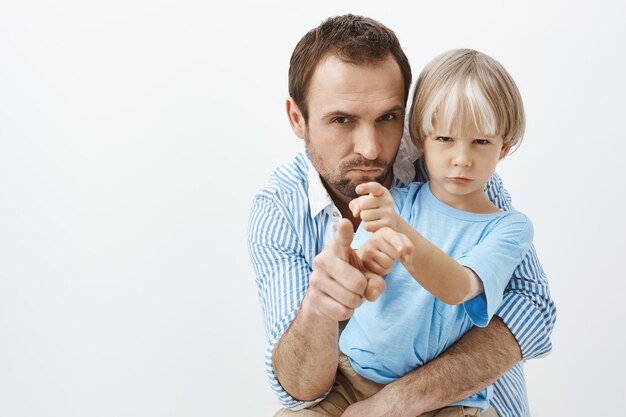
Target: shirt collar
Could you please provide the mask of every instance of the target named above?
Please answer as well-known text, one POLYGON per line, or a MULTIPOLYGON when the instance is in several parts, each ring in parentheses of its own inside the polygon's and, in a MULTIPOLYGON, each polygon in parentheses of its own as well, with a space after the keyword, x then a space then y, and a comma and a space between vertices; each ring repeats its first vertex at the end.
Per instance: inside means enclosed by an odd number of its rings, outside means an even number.
POLYGON ((308 190, 311 218, 314 219, 321 212, 325 209, 335 207, 334 203, 323 184, 319 174, 311 162, 307 154, 308 170, 308 190))
POLYGON ((414 163, 421 155, 421 154, 411 140, 408 130, 408 121, 407 121, 402 139, 400 143, 399 147, 393 167, 393 171, 394 177, 393 186, 398 187, 404 187, 415 180, 416 174, 414 163))

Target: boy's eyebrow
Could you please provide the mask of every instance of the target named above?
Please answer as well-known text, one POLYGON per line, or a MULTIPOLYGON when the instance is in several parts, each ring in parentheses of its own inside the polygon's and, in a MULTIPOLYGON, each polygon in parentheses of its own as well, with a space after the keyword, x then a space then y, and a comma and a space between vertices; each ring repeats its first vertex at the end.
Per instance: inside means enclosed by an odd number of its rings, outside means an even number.
MULTIPOLYGON (((325 119, 327 118, 339 116, 352 118, 356 118, 357 116, 344 111, 338 110, 334 110, 326 113, 321 117, 325 119)), ((400 111, 404 115, 404 106, 399 104, 387 110, 381 112, 380 115, 392 113, 400 111)))

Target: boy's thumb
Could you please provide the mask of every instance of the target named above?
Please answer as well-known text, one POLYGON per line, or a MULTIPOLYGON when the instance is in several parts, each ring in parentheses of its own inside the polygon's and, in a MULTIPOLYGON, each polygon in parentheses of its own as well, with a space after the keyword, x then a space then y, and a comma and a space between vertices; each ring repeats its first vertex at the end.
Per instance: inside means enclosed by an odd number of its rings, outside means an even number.
POLYGON ((365 293, 365 298, 369 301, 375 301, 380 295, 384 291, 386 284, 385 280, 381 277, 370 272, 368 272, 365 274, 368 279, 368 282, 365 293))

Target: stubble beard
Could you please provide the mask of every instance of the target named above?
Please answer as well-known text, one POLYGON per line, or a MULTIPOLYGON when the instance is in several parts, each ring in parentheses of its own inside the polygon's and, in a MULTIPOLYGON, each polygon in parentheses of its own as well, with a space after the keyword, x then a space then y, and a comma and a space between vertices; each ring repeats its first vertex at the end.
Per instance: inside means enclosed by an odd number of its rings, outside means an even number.
POLYGON ((345 160, 341 161, 336 169, 328 171, 324 168, 324 163, 323 159, 310 144, 308 137, 305 136, 305 144, 307 152, 313 165, 326 185, 331 187, 337 192, 350 199, 360 197, 355 191, 356 186, 362 183, 374 181, 383 184, 390 174, 393 164, 379 159, 369 160, 360 156, 350 160, 345 160), (347 171, 354 168, 382 168, 381 174, 374 178, 364 177, 354 180, 345 177, 347 171))

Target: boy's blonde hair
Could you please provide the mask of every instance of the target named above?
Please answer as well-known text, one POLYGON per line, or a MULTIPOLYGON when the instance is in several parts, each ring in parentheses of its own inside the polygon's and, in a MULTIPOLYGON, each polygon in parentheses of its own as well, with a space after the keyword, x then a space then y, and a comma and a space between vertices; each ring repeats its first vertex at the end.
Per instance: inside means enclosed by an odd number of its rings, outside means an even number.
POLYGON ((520 143, 525 129, 525 118, 523 104, 518 88, 510 75, 499 62, 480 52, 470 49, 457 49, 445 53, 437 57, 424 68, 416 83, 409 122, 409 132, 414 144, 422 150, 425 138, 434 131, 433 125, 436 121, 439 129, 448 132, 461 133, 470 126, 474 127, 480 134, 502 136, 505 147, 511 148, 520 143))

